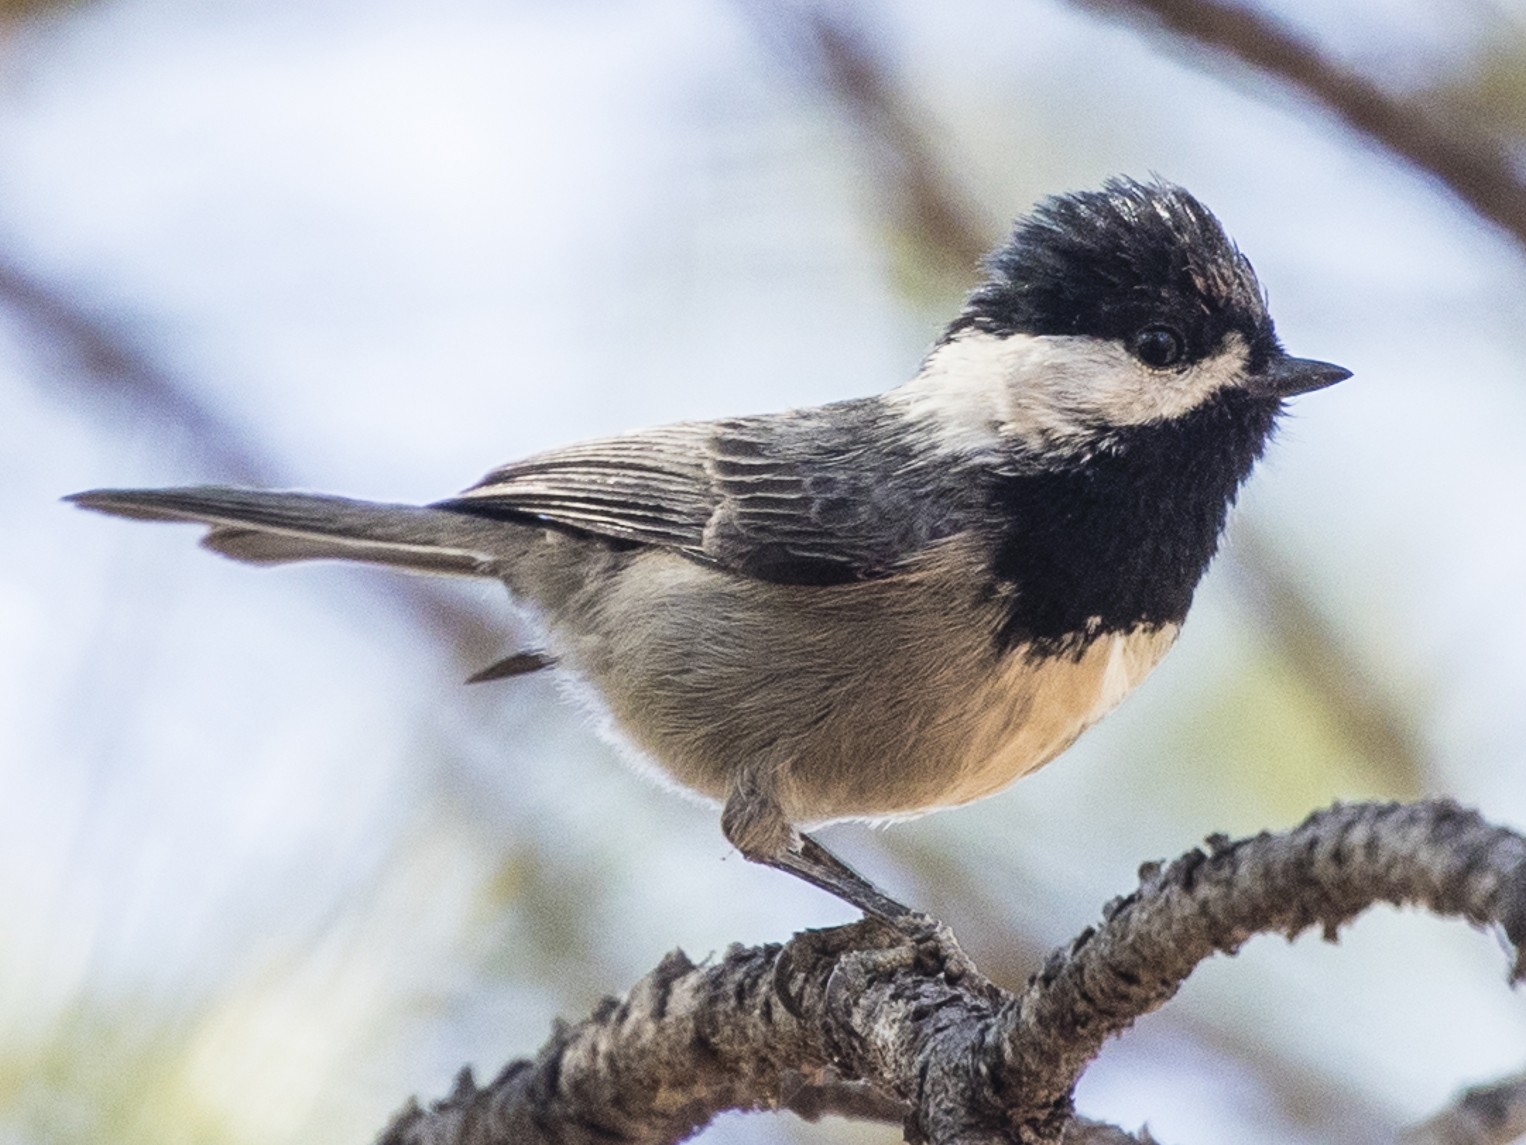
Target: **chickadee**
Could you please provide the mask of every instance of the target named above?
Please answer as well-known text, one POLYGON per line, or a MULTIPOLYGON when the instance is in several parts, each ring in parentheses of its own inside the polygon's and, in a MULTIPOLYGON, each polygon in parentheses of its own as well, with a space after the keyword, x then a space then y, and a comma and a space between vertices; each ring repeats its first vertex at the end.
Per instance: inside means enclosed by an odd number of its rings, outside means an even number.
POLYGON ((932 348, 914 379, 883 395, 781 413, 675 425, 574 445, 503 466, 459 496, 422 507, 216 486, 80 492, 73 503, 118 516, 206 523, 205 548, 251 564, 334 558, 501 580, 543 623, 547 652, 524 652, 478 675, 485 679, 558 664, 588 686, 629 744, 676 783, 722 805, 722 831, 746 858, 792 873, 870 913, 897 920, 910 913, 800 830, 801 825, 907 817, 980 799, 1051 760, 1141 682, 1175 640, 1239 488, 1268 441, 1286 398, 1340 382, 1350 371, 1283 352, 1254 272, 1211 213, 1182 187, 1122 179, 1042 202, 987 261, 989 275, 932 348))

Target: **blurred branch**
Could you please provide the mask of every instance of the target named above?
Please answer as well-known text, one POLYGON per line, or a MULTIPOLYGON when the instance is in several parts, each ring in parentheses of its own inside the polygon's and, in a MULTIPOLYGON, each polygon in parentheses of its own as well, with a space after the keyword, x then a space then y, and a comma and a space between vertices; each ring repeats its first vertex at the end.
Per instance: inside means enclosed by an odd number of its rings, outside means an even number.
POLYGON ((0 0, 0 38, 10 32, 12 27, 44 15, 71 8, 85 7, 87 0, 0 0))
POLYGON ((935 135, 923 110, 907 99, 847 4, 823 8, 785 4, 775 0, 754 0, 743 7, 778 53, 824 91, 856 127, 862 145, 873 155, 877 189, 891 199, 890 215, 922 256, 953 282, 965 285, 1001 229, 952 176, 929 142, 935 135))
POLYGON ((1421 728, 1409 710, 1386 695, 1371 667, 1348 643, 1331 635, 1337 629, 1296 579, 1293 570, 1272 551, 1264 536, 1241 520, 1233 531, 1232 544, 1220 555, 1237 590, 1237 598, 1253 614, 1283 660, 1295 666, 1315 699, 1333 713, 1337 727, 1368 760, 1383 761, 1401 796, 1414 797, 1423 791, 1428 755, 1421 728))
MULTIPOLYGON (((72 408, 89 410, 118 433, 127 424, 196 453, 214 477, 241 484, 280 486, 279 466, 199 395, 196 387, 171 373, 117 323, 78 304, 69 294, 0 255, 0 304, 24 333, 24 345, 39 358, 44 368, 30 374, 44 387, 70 396, 72 408)), ((361 579, 462 663, 478 668, 500 645, 494 633, 505 631, 511 623, 463 605, 429 581, 410 577, 366 578, 361 579)))
POLYGON ((183 439, 223 477, 239 483, 270 484, 275 480, 275 466, 207 405, 194 391, 153 359, 138 341, 112 321, 81 306, 70 295, 0 254, 0 302, 26 334, 25 345, 49 367, 37 375, 44 383, 70 392, 113 420, 124 413, 157 433, 173 433, 183 439))
POLYGON ((1471 1088, 1464 1092, 1450 1108, 1406 1133, 1402 1145, 1508 1145, 1526 1135, 1526 1073, 1497 1083, 1471 1088))
POLYGON ((1319 103, 1367 139, 1435 177, 1478 214, 1503 228, 1526 248, 1526 184, 1504 147, 1456 116, 1441 116, 1422 104, 1390 94, 1372 80, 1327 58, 1316 46, 1254 9, 1215 0, 1072 0, 1080 6, 1105 15, 1145 24, 1193 47, 1205 47, 1289 83, 1319 103))
POLYGON ((1257 933, 1297 934, 1317 926, 1328 936, 1373 904, 1415 905, 1482 926, 1500 924, 1516 949, 1511 981, 1526 977, 1526 838, 1445 801, 1335 806, 1290 831, 1231 841, 1217 836, 1168 865, 1145 864, 1137 891, 1108 905, 1100 923, 1051 956, 1018 996, 983 979, 943 927, 909 937, 877 920, 798 935, 784 946, 732 947, 719 962, 700 966, 674 951, 623 1000, 608 999, 587 1021, 557 1028, 535 1060, 515 1061, 485 1088, 463 1071, 451 1096, 426 1111, 411 1102, 383 1135, 382 1145, 589 1145, 616 1140, 632 1145, 667 1145, 683 1140, 722 1111, 779 1108, 781 1085, 830 1070, 839 1080, 861 1082, 908 1108, 907 1139, 934 1145, 1033 1145, 1134 1140, 1120 1130, 1074 1123, 1073 1086, 1105 1042, 1169 1000, 1198 964, 1216 952, 1233 953, 1257 933))

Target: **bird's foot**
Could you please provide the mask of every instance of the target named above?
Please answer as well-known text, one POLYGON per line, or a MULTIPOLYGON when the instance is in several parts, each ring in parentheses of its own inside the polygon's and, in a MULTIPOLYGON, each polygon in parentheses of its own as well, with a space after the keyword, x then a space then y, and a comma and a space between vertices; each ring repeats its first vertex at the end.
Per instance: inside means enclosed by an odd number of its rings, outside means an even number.
POLYGON ((964 984, 980 989, 995 989, 979 971, 972 959, 963 951, 949 926, 932 916, 918 912, 909 912, 899 918, 882 921, 915 950, 917 970, 930 976, 940 976, 952 984, 964 984))

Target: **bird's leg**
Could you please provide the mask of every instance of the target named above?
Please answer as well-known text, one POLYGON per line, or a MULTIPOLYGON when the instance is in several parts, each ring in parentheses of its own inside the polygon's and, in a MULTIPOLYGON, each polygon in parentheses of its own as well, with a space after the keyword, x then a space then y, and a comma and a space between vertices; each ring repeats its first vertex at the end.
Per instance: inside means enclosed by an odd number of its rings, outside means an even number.
POLYGON ((890 926, 918 951, 918 960, 926 972, 989 987, 946 925, 891 898, 812 837, 796 830, 789 822, 772 791, 771 774, 753 768, 740 773, 721 817, 724 835, 749 860, 787 872, 831 894, 890 926))
POLYGON ((779 870, 788 872, 836 896, 863 911, 901 929, 907 921, 921 917, 906 906, 889 896, 809 835, 796 832, 792 844, 779 853, 754 860, 779 870))
POLYGON ((951 981, 960 980, 994 990, 959 946, 951 930, 936 918, 910 909, 887 895, 808 834, 795 832, 793 845, 780 853, 753 860, 794 875, 836 896, 890 926, 916 949, 919 965, 925 973, 941 974, 951 981))
POLYGON ((790 824, 770 789, 769 776, 756 769, 749 769, 739 775, 722 814, 722 828, 727 838, 749 860, 789 873, 833 895, 869 914, 901 928, 906 920, 919 917, 906 906, 893 899, 810 836, 799 832, 790 824))

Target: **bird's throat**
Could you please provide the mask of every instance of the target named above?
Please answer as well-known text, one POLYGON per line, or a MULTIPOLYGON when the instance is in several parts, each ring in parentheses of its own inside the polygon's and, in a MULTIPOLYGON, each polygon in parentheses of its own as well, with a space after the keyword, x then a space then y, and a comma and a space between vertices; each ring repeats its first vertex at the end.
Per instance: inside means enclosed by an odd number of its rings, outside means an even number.
POLYGON ((1280 404, 1230 392, 1181 418, 1121 431, 1084 463, 1001 477, 993 488, 993 517, 1003 523, 993 565, 994 588, 1007 603, 998 641, 1003 650, 1025 644, 1056 651, 1079 647, 1096 634, 1183 622, 1196 587, 1214 555, 1231 504, 1271 434, 1280 404))

